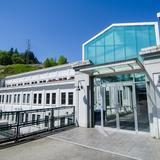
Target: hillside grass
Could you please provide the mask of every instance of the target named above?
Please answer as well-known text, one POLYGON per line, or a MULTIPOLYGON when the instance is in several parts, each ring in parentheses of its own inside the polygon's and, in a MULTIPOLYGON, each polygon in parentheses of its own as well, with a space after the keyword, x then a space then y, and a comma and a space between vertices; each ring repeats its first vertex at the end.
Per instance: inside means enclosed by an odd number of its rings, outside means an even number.
POLYGON ((0 79, 2 79, 6 77, 7 76, 18 74, 27 72, 36 70, 44 68, 43 67, 43 65, 39 64, 34 65, 22 64, 12 64, 14 65, 0 66, 0 79))

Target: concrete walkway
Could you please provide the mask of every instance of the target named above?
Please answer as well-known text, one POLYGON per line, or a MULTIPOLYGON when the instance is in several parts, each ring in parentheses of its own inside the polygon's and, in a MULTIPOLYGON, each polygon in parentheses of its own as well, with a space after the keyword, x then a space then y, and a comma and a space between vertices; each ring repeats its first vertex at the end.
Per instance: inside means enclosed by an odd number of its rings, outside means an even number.
POLYGON ((150 160, 160 160, 160 140, 152 138, 149 134, 141 134, 131 133, 121 132, 99 128, 89 128, 91 129, 85 128, 79 128, 81 127, 77 128, 66 131, 56 134, 49 136, 49 138, 66 142, 81 146, 82 147, 93 149, 104 152, 126 157, 135 159, 150 160))
POLYGON ((89 148, 66 142, 61 140, 57 140, 53 138, 46 137, 36 140, 35 140, 28 142, 17 144, 14 146, 9 147, 0 150, 0 160, 134 160, 134 159, 127 157, 114 154, 97 150, 92 148, 89 148))

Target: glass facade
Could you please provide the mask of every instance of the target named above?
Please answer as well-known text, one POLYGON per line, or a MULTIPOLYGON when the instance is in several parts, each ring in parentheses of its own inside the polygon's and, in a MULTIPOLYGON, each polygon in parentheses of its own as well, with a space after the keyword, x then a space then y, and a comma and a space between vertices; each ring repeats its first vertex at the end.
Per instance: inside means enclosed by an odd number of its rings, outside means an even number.
POLYGON ((148 132, 149 130, 148 108, 147 103, 146 89, 145 74, 143 73, 132 73, 134 74, 128 73, 130 74, 119 74, 112 76, 95 77, 94 80, 94 119, 95 125, 101 125, 114 128, 130 130, 139 131, 143 131, 148 132))
POLYGON ((134 26, 114 26, 85 45, 84 46, 84 59, 86 60, 90 60, 95 64, 99 64, 115 62, 132 59, 133 58, 139 58, 141 61, 141 57, 139 55, 139 51, 143 48, 153 46, 157 45, 156 44, 155 26, 153 25, 136 25, 134 26))

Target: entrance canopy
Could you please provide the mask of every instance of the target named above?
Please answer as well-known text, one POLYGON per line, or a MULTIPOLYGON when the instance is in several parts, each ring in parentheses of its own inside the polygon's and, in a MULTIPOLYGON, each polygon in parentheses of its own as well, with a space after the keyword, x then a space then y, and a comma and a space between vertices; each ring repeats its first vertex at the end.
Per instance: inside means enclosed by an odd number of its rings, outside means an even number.
POLYGON ((144 70, 144 68, 140 61, 137 59, 133 59, 135 60, 132 60, 120 62, 110 64, 96 65, 92 65, 86 68, 84 68, 80 69, 80 71, 90 75, 92 76, 108 74, 128 72, 136 71, 140 71, 144 70))

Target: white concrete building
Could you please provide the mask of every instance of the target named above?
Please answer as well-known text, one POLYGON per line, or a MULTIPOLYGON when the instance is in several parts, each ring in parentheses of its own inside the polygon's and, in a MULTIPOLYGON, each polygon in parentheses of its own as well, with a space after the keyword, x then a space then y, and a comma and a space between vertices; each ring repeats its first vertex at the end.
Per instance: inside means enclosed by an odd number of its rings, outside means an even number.
POLYGON ((160 52, 160 46, 158 23, 156 22, 144 22, 140 23, 131 23, 113 24, 105 29, 82 45, 82 61, 26 73, 13 76, 5 77, 4 84, 0 89, 0 108, 2 111, 19 110, 54 107, 69 106, 75 106, 76 116, 76 124, 83 127, 94 127, 99 126, 107 129, 111 129, 130 131, 137 133, 149 133, 153 137, 160 138, 160 52))
POLYGON ((45 108, 62 106, 66 106, 75 105, 74 95, 75 93, 75 88, 74 84, 75 72, 72 68, 71 64, 67 64, 61 66, 48 68, 16 75, 7 77, 5 79, 4 86, 0 88, 0 109, 4 111, 24 110, 41 108, 45 108))

